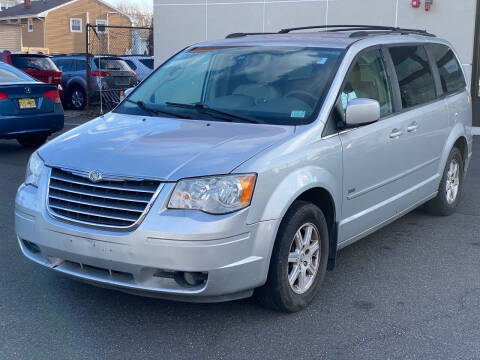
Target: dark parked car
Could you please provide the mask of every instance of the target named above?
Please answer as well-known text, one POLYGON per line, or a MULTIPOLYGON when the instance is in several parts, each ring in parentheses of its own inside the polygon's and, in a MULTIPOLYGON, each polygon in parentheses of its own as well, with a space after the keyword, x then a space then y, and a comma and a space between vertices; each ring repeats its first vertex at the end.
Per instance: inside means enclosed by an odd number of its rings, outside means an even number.
POLYGON ((38 81, 14 67, 10 65, 0 62, 0 138, 13 139, 17 139, 20 144, 29 147, 36 147, 42 145, 46 140, 48 135, 62 129, 64 125, 64 113, 57 87, 51 84, 46 84, 38 81))
MULTIPOLYGON (((93 56, 89 58, 90 73, 89 76, 89 87, 90 101, 94 102, 98 102, 100 98, 100 91, 107 93, 118 93, 116 97, 121 91, 136 85, 138 81, 136 73, 129 67, 125 61, 118 57, 110 56, 93 56)), ((86 68, 86 59, 85 54, 72 54, 70 55, 55 55, 51 58, 63 72, 62 83, 65 93, 65 103, 79 110, 84 108, 86 104, 87 85, 86 68)))
POLYGON ((0 60, 21 70, 36 79, 42 82, 56 85, 61 96, 62 96, 62 73, 48 55, 40 53, 17 52, 13 53, 7 50, 0 51, 0 60))

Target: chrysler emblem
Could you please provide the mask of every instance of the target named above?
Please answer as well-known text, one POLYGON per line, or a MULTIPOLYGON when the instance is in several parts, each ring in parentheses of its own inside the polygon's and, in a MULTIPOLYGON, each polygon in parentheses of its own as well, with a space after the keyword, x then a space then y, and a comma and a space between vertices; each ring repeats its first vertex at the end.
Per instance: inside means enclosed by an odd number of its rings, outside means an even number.
POLYGON ((90 181, 96 183, 102 180, 102 176, 101 172, 95 170, 90 172, 89 171, 88 177, 90 181))
POLYGON ((31 88, 29 87, 25 87, 25 92, 26 94, 30 94, 31 92, 31 88))

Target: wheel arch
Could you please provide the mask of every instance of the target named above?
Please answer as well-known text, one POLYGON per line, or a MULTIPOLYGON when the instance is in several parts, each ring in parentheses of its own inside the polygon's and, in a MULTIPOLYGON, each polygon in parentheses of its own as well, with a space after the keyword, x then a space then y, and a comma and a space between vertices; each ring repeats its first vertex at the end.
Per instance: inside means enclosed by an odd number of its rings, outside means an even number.
POLYGON ((438 172, 439 174, 443 174, 447 161, 451 151, 454 147, 458 147, 462 154, 464 165, 464 170, 466 171, 469 152, 469 148, 465 128, 462 123, 457 123, 453 128, 450 133, 445 144, 441 157, 438 172))
MULTIPOLYGON (((275 240, 270 251, 271 254, 276 243, 278 232, 286 214, 296 201, 304 201, 312 203, 318 206, 322 211, 326 219, 329 232, 329 253, 327 269, 329 270, 333 270, 335 266, 338 240, 338 236, 337 225, 338 225, 337 216, 338 211, 335 204, 334 196, 330 190, 321 185, 313 185, 300 191, 293 197, 285 208, 282 214, 281 219, 278 223, 275 234, 275 240)), ((271 259, 269 259, 269 268, 270 264, 271 259)))
POLYGON ((457 147, 460 151, 462 156, 464 172, 465 171, 467 170, 467 163, 468 155, 469 153, 467 140, 465 136, 460 136, 455 142, 453 146, 453 147, 457 147))
POLYGON ((67 85, 67 93, 71 94, 72 90, 77 87, 79 87, 86 91, 86 84, 82 81, 83 80, 78 78, 74 78, 70 80, 70 81, 67 85))
POLYGON ((325 217, 329 232, 329 253, 327 269, 329 270, 333 270, 335 266, 337 247, 337 213, 334 200, 329 191, 322 187, 314 187, 304 192, 297 197, 294 202, 299 200, 313 203, 321 209, 325 217))

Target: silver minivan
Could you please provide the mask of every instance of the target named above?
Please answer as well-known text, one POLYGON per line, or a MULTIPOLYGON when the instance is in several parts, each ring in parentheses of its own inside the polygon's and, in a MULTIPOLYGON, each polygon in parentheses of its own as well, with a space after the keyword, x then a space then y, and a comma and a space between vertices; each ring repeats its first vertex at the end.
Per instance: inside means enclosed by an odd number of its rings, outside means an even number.
POLYGON ((295 312, 307 306, 318 292, 326 271, 334 268, 337 251, 377 230, 422 204, 431 214, 448 215, 456 210, 472 151, 472 123, 471 100, 462 68, 449 43, 423 31, 355 25, 301 28, 286 29, 274 34, 233 34, 222 40, 194 44, 170 58, 129 94, 115 110, 51 140, 30 157, 25 182, 19 188, 15 205, 15 226, 19 244, 26 257, 46 267, 78 279, 127 292, 186 301, 213 302, 256 296, 262 303, 280 311, 295 312))

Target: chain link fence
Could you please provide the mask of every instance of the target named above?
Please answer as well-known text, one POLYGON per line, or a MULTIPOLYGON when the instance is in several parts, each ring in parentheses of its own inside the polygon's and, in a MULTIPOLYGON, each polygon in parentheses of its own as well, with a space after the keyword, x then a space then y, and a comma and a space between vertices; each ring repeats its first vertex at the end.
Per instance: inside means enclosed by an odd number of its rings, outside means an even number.
POLYGON ((87 89, 87 98, 90 105, 99 104, 100 113, 111 111, 120 101, 125 90, 135 86, 153 71, 153 29, 146 27, 134 27, 86 24, 86 55, 87 65, 86 69, 87 89))

